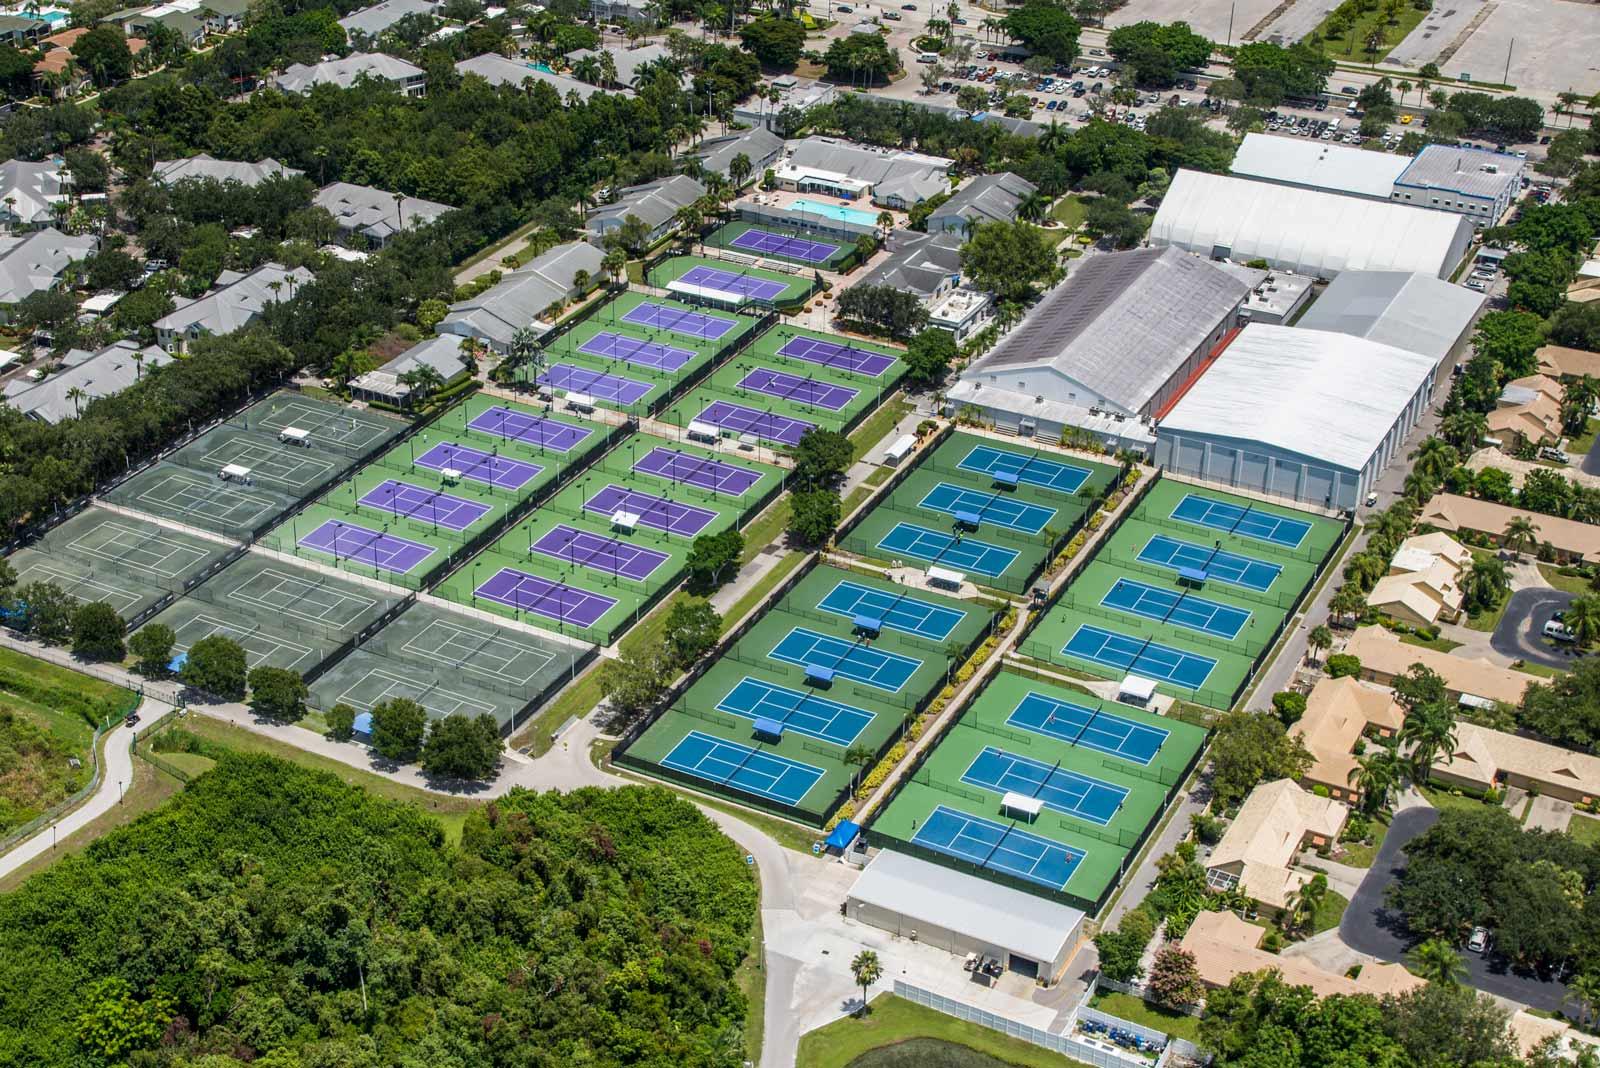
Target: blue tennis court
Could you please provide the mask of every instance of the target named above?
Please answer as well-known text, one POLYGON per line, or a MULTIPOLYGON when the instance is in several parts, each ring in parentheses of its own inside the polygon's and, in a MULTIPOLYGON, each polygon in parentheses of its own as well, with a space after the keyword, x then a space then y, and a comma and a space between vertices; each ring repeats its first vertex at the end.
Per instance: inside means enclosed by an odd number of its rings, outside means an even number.
POLYGON ((879 541, 878 547, 896 555, 908 556, 991 577, 1002 575, 1020 554, 1016 552, 968 538, 959 540, 950 534, 900 522, 879 541))
POLYGON ((893 693, 898 691, 911 679, 923 663, 919 660, 874 649, 860 641, 852 641, 815 632, 805 628, 794 628, 767 654, 773 659, 792 664, 829 669, 840 676, 893 693))
POLYGON ((1109 631, 1084 624, 1072 635, 1062 653, 1191 689, 1200 689, 1216 665, 1215 659, 1172 648, 1138 638, 1109 631))
POLYGON ((1311 523, 1266 512, 1256 511, 1253 506, 1244 506, 1191 493, 1185 496, 1172 511, 1171 518, 1290 548, 1297 547, 1311 528, 1311 523))
POLYGON ((662 766, 789 806, 797 806, 823 775, 822 769, 745 745, 720 739, 698 731, 690 731, 660 762, 662 766))
POLYGON ((1029 692, 1007 718, 1007 724, 1147 766, 1159 752, 1171 732, 1104 711, 1029 692))
POLYGON ((785 729, 844 747, 850 746, 874 717, 870 712, 811 694, 778 686, 746 676, 715 706, 718 710, 755 721, 765 719, 781 723, 785 729))
POLYGON ((1075 493, 1090 476, 1091 470, 1036 455, 1025 455, 986 445, 981 445, 972 449, 957 465, 961 469, 992 476, 998 481, 1038 486, 1069 494, 1075 493))
POLYGON ((1151 538, 1136 556, 1139 561, 1178 570, 1186 568, 1205 571, 1209 577, 1233 585, 1261 592, 1268 591, 1282 572, 1282 566, 1253 559, 1249 557, 1199 545, 1162 535, 1156 535, 1151 538))
POLYGON ((1086 854, 1082 851, 1044 838, 1013 826, 971 815, 939 804, 913 837, 913 842, 939 852, 1055 890, 1063 889, 1086 854))
POLYGON ((1024 503, 1002 495, 940 482, 931 489, 919 503, 921 507, 958 516, 966 514, 978 517, 979 521, 1033 534, 1039 534, 1057 514, 1055 509, 1024 503))
POLYGON ((1101 599, 1102 606, 1122 611, 1231 640, 1235 638, 1252 617, 1248 610, 1120 577, 1101 599))
POLYGON ((965 617, 964 612, 849 581, 842 581, 817 604, 819 609, 851 618, 866 617, 879 621, 883 627, 935 641, 944 641, 965 617))
POLYGON ((1048 808, 1104 826, 1114 817, 1129 792, 1126 788, 989 746, 979 753, 962 777, 963 782, 1000 793, 1016 793, 1039 800, 1048 808))

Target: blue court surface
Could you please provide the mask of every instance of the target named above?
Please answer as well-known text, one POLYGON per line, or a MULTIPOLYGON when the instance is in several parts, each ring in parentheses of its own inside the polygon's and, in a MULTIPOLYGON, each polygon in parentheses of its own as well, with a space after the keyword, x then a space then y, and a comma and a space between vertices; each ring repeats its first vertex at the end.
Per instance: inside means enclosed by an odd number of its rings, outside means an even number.
POLYGON ((964 612, 880 589, 842 580, 818 605, 819 609, 852 618, 863 616, 878 620, 883 627, 934 641, 944 641, 965 617, 964 612))
POLYGON ((948 855, 1056 890, 1063 889, 1086 854, 1080 850, 1057 843, 1012 826, 970 815, 939 804, 912 838, 915 843, 948 855))
POLYGON ((1165 681, 1190 689, 1200 689, 1216 665, 1215 659, 1172 648, 1131 636, 1116 633, 1084 624, 1076 631, 1063 649, 1063 653, 1161 681, 1165 681))
POLYGON ((1024 455, 984 445, 975 447, 956 465, 961 469, 993 476, 998 481, 1006 481, 1043 487, 1069 494, 1075 493, 1092 473, 1089 469, 1037 456, 1024 455))
POLYGON ((878 547, 891 553, 934 562, 939 565, 992 577, 1002 575, 1018 556, 1018 552, 966 538, 959 541, 950 534, 900 522, 879 541, 878 547))
POLYGON ((748 746, 723 740, 697 731, 690 731, 660 762, 662 766, 791 806, 797 805, 824 774, 822 769, 748 746))
POLYGON ((807 693, 774 685, 746 676, 716 706, 717 710, 753 720, 768 719, 782 723, 785 729, 842 746, 849 746, 874 717, 872 713, 807 693))
POLYGON ((1171 732, 1096 709, 1059 700, 1031 691, 1018 704, 1006 721, 1008 725, 1059 739, 1083 748, 1091 749, 1147 766, 1159 752, 1171 732))
POLYGON ((1209 548, 1162 535, 1156 535, 1151 538, 1136 556, 1139 561, 1178 570, 1186 568, 1205 571, 1210 578, 1232 585, 1261 592, 1268 591, 1282 572, 1281 566, 1214 548, 1209 548))
POLYGON ((1218 500, 1191 493, 1185 496, 1173 510, 1171 518, 1290 548, 1297 547, 1311 528, 1311 523, 1266 512, 1255 511, 1253 507, 1218 500))
POLYGON ((1055 509, 1020 502, 1000 494, 982 491, 941 482, 933 487, 919 503, 920 507, 955 515, 969 513, 978 517, 980 524, 991 524, 1032 534, 1039 534, 1057 514, 1055 509))
POLYGON ((1120 577, 1102 598, 1101 606, 1122 611, 1230 640, 1235 638, 1251 618, 1251 613, 1244 609, 1120 577))
POLYGON ((921 660, 873 649, 865 644, 815 632, 805 628, 794 628, 768 654, 772 659, 793 664, 831 669, 837 675, 893 693, 901 689, 922 665, 921 660))
POLYGON ((1128 794, 1128 789, 1042 762, 1019 756, 991 746, 983 749, 962 776, 963 782, 1004 794, 1014 792, 1040 801, 1048 808, 1104 826, 1113 818, 1128 794))

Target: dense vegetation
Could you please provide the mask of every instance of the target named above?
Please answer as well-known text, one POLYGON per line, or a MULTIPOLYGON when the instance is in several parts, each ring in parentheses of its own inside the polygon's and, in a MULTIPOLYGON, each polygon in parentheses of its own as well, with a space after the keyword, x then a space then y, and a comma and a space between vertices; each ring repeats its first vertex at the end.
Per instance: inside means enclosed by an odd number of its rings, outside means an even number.
POLYGON ((738 851, 692 807, 661 789, 580 790, 568 795, 515 793, 470 816, 459 851, 446 848, 439 825, 417 808, 375 798, 328 777, 267 758, 226 755, 171 804, 58 864, 0 901, 0 1062, 11 1064, 226 1066, 416 1066, 740 1065, 745 1003, 730 977, 746 952, 758 891, 738 851))

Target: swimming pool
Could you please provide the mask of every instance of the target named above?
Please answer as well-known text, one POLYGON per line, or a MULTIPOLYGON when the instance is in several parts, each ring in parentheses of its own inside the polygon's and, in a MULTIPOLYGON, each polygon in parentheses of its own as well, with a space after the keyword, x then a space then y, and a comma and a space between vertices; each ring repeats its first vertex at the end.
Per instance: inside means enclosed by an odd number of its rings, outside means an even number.
POLYGON ((792 212, 816 215, 838 221, 864 226, 876 226, 877 213, 842 206, 825 204, 803 199, 791 202, 785 210, 792 212))

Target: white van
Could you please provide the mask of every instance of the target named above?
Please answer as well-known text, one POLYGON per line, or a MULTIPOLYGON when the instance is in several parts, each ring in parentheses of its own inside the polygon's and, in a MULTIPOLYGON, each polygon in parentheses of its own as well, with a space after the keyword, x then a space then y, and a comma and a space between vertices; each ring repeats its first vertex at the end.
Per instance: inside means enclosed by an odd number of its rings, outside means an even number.
POLYGON ((1543 636, 1556 641, 1566 643, 1576 642, 1576 634, 1559 620, 1552 619, 1546 622, 1542 629, 1543 636))
POLYGON ((938 62, 939 57, 936 53, 924 52, 917 56, 916 62, 920 64, 932 64, 938 62))

